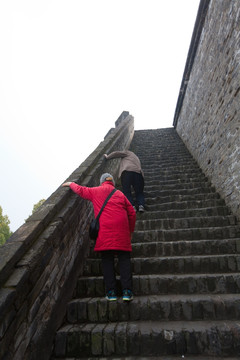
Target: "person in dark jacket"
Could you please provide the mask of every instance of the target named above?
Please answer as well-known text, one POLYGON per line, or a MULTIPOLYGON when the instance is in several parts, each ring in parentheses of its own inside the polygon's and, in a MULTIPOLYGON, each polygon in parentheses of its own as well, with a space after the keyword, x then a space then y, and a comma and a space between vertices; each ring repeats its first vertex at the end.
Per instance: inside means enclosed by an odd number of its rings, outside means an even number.
POLYGON ((144 212, 145 208, 145 200, 143 191, 144 189, 144 175, 141 166, 140 160, 136 154, 131 151, 127 150, 121 151, 115 151, 109 154, 104 154, 104 157, 108 160, 115 158, 121 158, 118 177, 121 178, 121 182, 123 190, 123 192, 134 207, 135 211, 144 212), (132 186, 134 190, 136 198, 136 207, 133 199, 131 190, 132 186))
MULTIPOLYGON (((94 249, 97 252, 101 252, 103 273, 106 290, 106 298, 111 301, 117 299, 116 292, 116 278, 114 268, 114 261, 115 253, 118 257, 121 283, 123 292, 123 300, 128 301, 133 299, 132 286, 132 281, 131 260, 130 255, 132 250, 131 241, 132 236, 135 226, 136 218, 136 214, 131 204, 123 193, 118 189, 108 201, 99 219, 100 228, 94 249)), ((66 182, 61 186, 68 187, 82 198, 90 200, 93 204, 95 218, 96 217, 108 195, 111 193, 115 186, 114 180, 111 174, 105 173, 100 177, 100 186, 96 187, 89 187, 81 186, 73 182, 66 182)))

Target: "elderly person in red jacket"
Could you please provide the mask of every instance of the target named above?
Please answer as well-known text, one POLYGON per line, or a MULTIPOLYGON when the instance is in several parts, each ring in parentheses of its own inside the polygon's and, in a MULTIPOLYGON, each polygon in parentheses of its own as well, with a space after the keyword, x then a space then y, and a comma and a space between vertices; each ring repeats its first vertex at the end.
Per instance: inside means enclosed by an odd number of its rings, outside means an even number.
MULTIPOLYGON (((123 300, 128 301, 133 299, 132 288, 132 283, 131 260, 130 255, 132 250, 131 241, 132 234, 134 230, 136 218, 136 214, 131 204, 123 193, 118 189, 108 201, 99 219, 100 227, 94 250, 101 253, 103 273, 106 290, 106 298, 111 301, 117 299, 116 292, 116 280, 114 268, 114 260, 115 254, 117 254, 119 263, 120 277, 123 293, 123 300)), ((73 182, 68 182, 61 185, 69 187, 82 198, 90 200, 93 204, 95 218, 96 217, 108 195, 111 193, 115 186, 114 180, 111 174, 105 173, 100 177, 100 186, 96 187, 89 187, 81 186, 73 182)))

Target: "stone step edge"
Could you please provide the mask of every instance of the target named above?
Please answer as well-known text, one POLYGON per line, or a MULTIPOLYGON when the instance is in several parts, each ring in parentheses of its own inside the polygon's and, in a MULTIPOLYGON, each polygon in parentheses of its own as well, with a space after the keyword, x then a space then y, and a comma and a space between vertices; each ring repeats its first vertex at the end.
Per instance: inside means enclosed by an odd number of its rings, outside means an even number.
POLYGON ((240 324, 235 321, 218 321, 169 321, 165 322, 157 321, 133 321, 111 322, 106 324, 92 323, 84 323, 77 325, 65 325, 57 331, 55 339, 55 348, 59 357, 63 357, 59 354, 66 354, 66 348, 69 337, 74 340, 76 348, 70 348, 70 351, 75 354, 74 358, 79 357, 78 352, 90 352, 87 357, 92 357, 92 354, 100 356, 104 353, 106 360, 109 355, 114 355, 115 351, 124 355, 128 353, 133 354, 156 355, 160 358, 161 353, 165 356, 169 345, 173 342, 177 345, 177 349, 173 348, 171 352, 180 356, 184 354, 191 355, 195 353, 208 355, 211 354, 217 356, 218 349, 216 347, 212 352, 212 339, 219 340, 220 349, 228 355, 229 350, 234 346, 234 354, 238 353, 237 349, 240 324), (76 340, 81 334, 89 339, 86 349, 82 348, 80 343, 76 340), (233 344, 229 346, 227 335, 233 336, 233 344), (148 351, 145 344, 154 346, 148 351), (202 340, 197 344, 196 339, 200 337, 202 340), (146 343, 141 346, 141 341, 146 341, 146 343), (161 348, 159 343, 161 338, 161 348), (227 349, 225 346, 227 342, 227 349), (134 347, 134 354, 132 352, 134 347))
MULTIPOLYGON (((238 323, 234 320, 209 320, 201 321, 203 320, 195 321, 184 321, 180 320, 172 321, 146 321, 125 321, 113 322, 105 324, 106 326, 110 326, 113 328, 119 325, 123 325, 130 326, 134 327, 135 331, 143 330, 145 334, 147 329, 148 334, 152 329, 156 333, 161 332, 165 330, 170 331, 189 331, 189 332, 201 330, 205 332, 211 329, 222 328, 226 330, 231 328, 240 330, 240 320, 238 323)), ((81 331, 84 327, 89 325, 89 322, 78 324, 71 324, 63 325, 56 333, 69 333, 74 332, 81 331)), ((99 323, 91 323, 92 327, 92 331, 94 328, 94 326, 99 326, 99 323)))
POLYGON ((213 223, 221 220, 226 222, 226 224, 223 224, 222 228, 226 227, 231 226, 239 225, 235 216, 233 215, 216 215, 214 216, 205 216, 195 217, 197 216, 190 217, 188 216, 184 218, 178 217, 180 218, 174 218, 176 217, 171 218, 151 219, 143 219, 142 221, 136 222, 135 231, 143 230, 141 231, 151 230, 152 225, 158 225, 158 229, 153 230, 161 230, 166 225, 165 231, 170 228, 171 230, 184 229, 190 229, 194 228, 192 222, 196 222, 197 227, 199 230, 203 229, 207 227, 216 228, 214 227, 219 227, 219 223, 213 223), (203 221, 211 222, 210 226, 206 226, 203 221), (145 225, 145 229, 141 228, 145 225), (146 224, 147 226, 149 228, 146 228, 146 224))
MULTIPOLYGON (((200 255, 196 254, 198 255, 193 255, 173 256, 169 255, 163 256, 155 256, 141 257, 137 256, 131 257, 131 260, 134 261, 151 261, 155 262, 157 260, 158 261, 170 259, 172 260, 194 259, 196 258, 201 259, 215 258, 216 256, 216 254, 211 255, 213 254, 200 255)), ((217 254, 217 257, 220 258, 239 257, 240 259, 240 254, 238 253, 231 253, 227 254, 217 254)), ((94 261, 101 262, 101 258, 87 258, 86 261, 89 262, 94 261)))
MULTIPOLYGON (((178 213, 191 212, 189 211, 196 212, 212 211, 219 210, 226 210, 228 211, 228 215, 215 215, 216 216, 227 216, 232 215, 229 209, 226 205, 217 205, 215 206, 203 207, 183 208, 160 210, 150 210, 146 211, 146 213, 141 214, 141 217, 144 218, 144 215, 152 214, 155 215, 161 215, 161 213, 169 213, 167 214, 174 213, 178 213)), ((214 215, 210 215, 206 214, 206 216, 214 216, 214 215)), ((159 204, 158 206, 163 206, 163 204, 159 204)), ((151 206, 157 206, 157 204, 155 205, 148 205, 151 206)), ((175 202, 171 203, 174 204, 174 203, 175 202)))
MULTIPOLYGON (((205 300, 212 301, 221 300, 226 301, 231 300, 233 301, 240 300, 240 294, 235 293, 219 294, 220 293, 214 294, 203 294, 176 294, 175 295, 171 294, 170 295, 166 294, 152 295, 135 295, 133 301, 128 304, 131 305, 136 305, 136 301, 140 301, 145 299, 149 301, 147 302, 151 304, 151 300, 156 301, 167 301, 172 303, 182 301, 192 301, 196 302, 196 300, 203 301, 207 301, 205 300)), ((107 301, 104 296, 96 296, 92 297, 81 297, 75 298, 68 302, 68 307, 72 304, 80 302, 85 302, 90 303, 101 301, 107 301)), ((123 303, 121 296, 115 301, 123 303)), ((112 304, 111 301, 107 303, 112 304)))
MULTIPOLYGON (((221 242, 236 242, 240 241, 240 238, 238 237, 234 238, 218 239, 208 239, 190 240, 189 239, 183 240, 167 241, 161 241, 155 242, 157 241, 145 242, 147 241, 141 242, 135 242, 131 245, 133 246, 146 245, 156 244, 156 245, 160 244, 164 245, 171 244, 169 245, 176 244, 181 244, 185 243, 190 244, 188 243, 196 244, 196 242, 201 243, 211 243, 216 242, 214 243, 221 242)), ((240 249, 239 250, 240 252, 240 249)))
MULTIPOLYGON (((200 228, 201 232, 203 230, 220 230, 224 231, 227 229, 232 229, 236 228, 240 230, 240 224, 238 223, 237 223, 233 225, 225 225, 224 227, 220 226, 209 226, 198 228, 200 227, 183 228, 165 229, 157 229, 149 230, 151 229, 145 230, 134 230, 134 234, 141 233, 149 233, 167 232, 171 233, 169 232, 190 231, 199 231, 200 228)), ((218 240, 216 237, 214 240, 218 240)), ((197 241, 196 239, 195 241, 197 241)))
MULTIPOLYGON (((232 271, 234 272, 224 273, 226 272, 220 273, 215 273, 211 274, 207 273, 197 273, 179 274, 175 274, 171 273, 167 274, 150 274, 152 275, 146 274, 141 275, 139 274, 133 274, 133 279, 137 279, 139 278, 143 279, 156 278, 166 279, 173 278, 183 279, 192 278, 202 278, 223 277, 236 276, 239 280, 239 271, 232 271)), ((101 275, 87 276, 89 275, 82 275, 78 278, 78 282, 80 280, 102 280, 103 282, 103 276, 101 275)), ((119 276, 117 274, 116 279, 119 279, 119 276)))
POLYGON ((144 189, 149 190, 150 188, 150 190, 155 188, 160 189, 164 186, 180 188, 183 186, 192 186, 193 188, 198 187, 213 187, 212 183, 204 178, 205 179, 200 180, 194 179, 197 181, 193 181, 193 179, 189 180, 190 179, 175 179, 161 180, 161 178, 158 180, 150 180, 144 187, 144 189))
MULTIPOLYGON (((192 245, 198 244, 198 247, 195 252, 193 252, 188 256, 195 256, 200 255, 199 250, 202 246, 211 246, 211 255, 218 255, 223 254, 224 248, 223 250, 219 249, 219 246, 225 245, 228 243, 232 243, 232 246, 236 246, 234 254, 240 254, 240 238, 239 238, 221 239, 216 239, 184 240, 168 241, 136 242, 132 242, 132 253, 131 257, 135 259, 134 251, 145 246, 147 247, 156 246, 157 257, 170 256, 174 251, 178 251, 181 246, 186 246, 183 251, 190 251, 192 245), (160 253, 163 251, 169 251, 165 255, 160 253), (176 249, 172 248, 173 245, 176 249), (217 247, 217 250, 214 249, 217 247)), ((92 247, 90 253, 87 259, 91 259, 102 258, 95 253, 92 247)), ((224 254, 229 254, 232 252, 224 252, 224 254)), ((144 257, 139 255, 138 254, 137 258, 144 257)))
POLYGON ((155 195, 156 194, 150 196, 149 194, 148 201, 157 201, 157 199, 161 199, 162 201, 167 200, 168 200, 168 202, 186 201, 187 202, 189 201, 189 197, 191 198, 190 201, 198 201, 217 200, 222 200, 219 194, 215 191, 215 192, 201 193, 193 194, 195 193, 187 194, 180 194, 174 193, 164 195, 164 193, 161 197, 159 194, 155 195), (169 200, 169 198, 171 198, 174 200, 169 200))
POLYGON ((75 358, 77 357, 71 358, 54 358, 56 357, 49 359, 52 360, 181 360, 185 359, 188 360, 239 360, 239 357, 226 357, 216 358, 216 356, 211 357, 207 356, 202 357, 197 355, 195 356, 188 355, 184 356, 176 355, 177 356, 172 355, 168 356, 167 355, 165 356, 150 357, 142 356, 129 356, 125 357, 123 356, 119 357, 115 357, 109 356, 102 357, 96 356, 98 357, 93 357, 75 358))
MULTIPOLYGON (((145 178, 145 184, 144 189, 147 193, 148 192, 154 191, 162 189, 165 190, 168 190, 163 187, 168 187, 172 190, 181 190, 185 186, 191 186, 190 190, 191 189, 194 189, 199 188, 200 190, 203 189, 205 190, 207 187, 211 192, 215 188, 213 184, 209 180, 205 180, 205 178, 197 180, 198 179, 193 178, 192 180, 188 178, 174 178, 173 176, 169 176, 169 177, 165 179, 160 175, 155 178, 151 177, 148 179, 145 178)), ((123 188, 122 187, 119 183, 119 188, 123 188)))
POLYGON ((149 194, 147 201, 152 203, 150 204, 154 205, 157 201, 161 201, 163 203, 171 203, 182 202, 197 201, 201 201, 216 200, 220 200, 224 201, 225 200, 221 199, 219 194, 215 192, 203 193, 193 194, 195 193, 187 194, 173 194, 171 191, 171 194, 162 195, 156 194, 150 196, 149 194))
POLYGON ((202 194, 204 195, 209 194, 216 193, 216 189, 212 186, 202 187, 182 188, 177 187, 165 189, 160 186, 158 186, 157 189, 150 189, 147 191, 146 187, 144 190, 145 195, 149 197, 154 197, 155 193, 156 193, 160 194, 158 196, 162 195, 163 197, 166 194, 171 193, 171 195, 185 195, 194 194, 197 192, 198 195, 202 194))
POLYGON ((203 219, 207 218, 210 219, 214 218, 234 216, 226 209, 218 209, 217 211, 217 208, 212 210, 208 214, 207 210, 203 209, 179 209, 155 211, 156 212, 150 211, 146 211, 143 213, 137 213, 137 218, 139 225, 143 222, 151 221, 151 222, 155 221, 168 220, 194 219, 199 218, 203 219), (158 212, 158 214, 155 213, 158 212))
POLYGON ((190 173, 188 177, 188 175, 183 173, 179 174, 175 173, 177 174, 170 174, 167 176, 160 176, 160 177, 156 175, 153 179, 154 175, 150 175, 147 183, 146 186, 149 186, 154 185, 155 182, 160 183, 169 181, 172 182, 184 183, 187 182, 189 183, 193 181, 200 182, 209 182, 210 185, 211 183, 211 182, 207 176, 203 173, 190 173))
MULTIPOLYGON (((152 221, 164 220, 168 219, 172 221, 173 220, 179 221, 180 220, 185 220, 189 219, 191 220, 195 219, 197 220, 201 219, 202 220, 209 219, 209 218, 218 220, 219 218, 222 219, 227 219, 235 222, 235 224, 229 224, 232 225, 240 225, 237 220, 235 215, 231 214, 223 215, 213 215, 211 216, 206 214, 205 216, 196 216, 196 213, 195 216, 179 217, 168 218, 164 219, 160 218, 161 219, 156 218, 150 219, 143 219, 143 221, 154 222, 152 221)), ((136 214, 138 215, 143 215, 144 218, 144 211, 143 214, 139 213, 136 214)), ((138 220, 142 221, 140 216, 138 220)), ((183 214, 185 211, 186 210, 182 210, 183 214)), ((165 213, 168 212, 166 209, 165 213)), ((164 212, 163 210, 162 212, 164 212)))
POLYGON ((206 209, 224 208, 226 208, 230 211, 228 206, 223 202, 225 200, 219 199, 207 199, 203 200, 193 200, 185 201, 187 200, 181 201, 177 201, 167 202, 159 204, 147 204, 148 209, 147 212, 157 212, 162 211, 185 210, 206 209), (166 210, 156 209, 158 210, 151 210, 151 208, 158 207, 166 207, 166 206, 170 207, 166 210), (212 204, 207 206, 206 206, 208 202, 212 202, 212 204), (185 206, 190 203, 191 207, 188 205, 189 207, 185 206))

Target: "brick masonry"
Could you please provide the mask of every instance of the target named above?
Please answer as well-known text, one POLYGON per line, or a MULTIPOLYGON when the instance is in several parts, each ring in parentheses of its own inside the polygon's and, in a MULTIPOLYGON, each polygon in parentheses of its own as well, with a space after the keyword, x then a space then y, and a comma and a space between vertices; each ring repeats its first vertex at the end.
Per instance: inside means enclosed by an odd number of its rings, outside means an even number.
POLYGON ((177 124, 177 131, 188 148, 197 161, 204 172, 236 216, 240 219, 240 97, 240 2, 236 0, 211 0, 208 9, 200 40, 177 124))

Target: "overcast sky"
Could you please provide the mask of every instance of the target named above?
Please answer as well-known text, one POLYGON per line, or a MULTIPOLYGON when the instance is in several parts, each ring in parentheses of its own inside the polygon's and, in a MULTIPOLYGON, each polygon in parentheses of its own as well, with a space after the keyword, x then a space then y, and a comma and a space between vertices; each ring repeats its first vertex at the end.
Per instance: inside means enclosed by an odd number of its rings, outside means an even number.
POLYGON ((98 145, 123 111, 129 111, 135 120, 135 130, 172 127, 175 109, 187 56, 199 4, 198 0, 48 0, 0 0, 0 112, 1 130, 0 153, 0 205, 3 209, 3 214, 9 217, 11 230, 15 231, 32 212, 33 207, 39 200, 48 198, 56 189, 85 159, 98 145))

